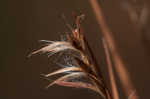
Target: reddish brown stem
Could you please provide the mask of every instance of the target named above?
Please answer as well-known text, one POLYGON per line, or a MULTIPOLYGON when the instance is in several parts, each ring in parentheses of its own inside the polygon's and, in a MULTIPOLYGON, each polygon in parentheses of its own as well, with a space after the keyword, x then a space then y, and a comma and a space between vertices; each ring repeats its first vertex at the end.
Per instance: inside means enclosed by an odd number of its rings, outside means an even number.
MULTIPOLYGON (((109 47, 112 54, 112 56, 115 66, 115 68, 117 72, 119 77, 124 89, 127 96, 131 96, 130 95, 135 89, 132 84, 128 74, 128 72, 125 67, 125 65, 122 59, 119 54, 117 49, 116 44, 112 35, 112 34, 109 29, 105 22, 105 18, 103 17, 102 10, 100 6, 97 1, 98 0, 90 0, 91 5, 96 16, 97 20, 98 23, 102 31, 105 38, 106 38, 106 42, 108 43, 108 47, 109 47)), ((135 92, 131 99, 139 99, 136 93, 135 92)))
POLYGON ((118 91, 117 88, 116 84, 113 70, 112 65, 111 59, 110 56, 108 47, 104 39, 103 40, 103 44, 105 52, 107 64, 109 76, 110 78, 110 82, 112 90, 113 99, 119 99, 118 91))

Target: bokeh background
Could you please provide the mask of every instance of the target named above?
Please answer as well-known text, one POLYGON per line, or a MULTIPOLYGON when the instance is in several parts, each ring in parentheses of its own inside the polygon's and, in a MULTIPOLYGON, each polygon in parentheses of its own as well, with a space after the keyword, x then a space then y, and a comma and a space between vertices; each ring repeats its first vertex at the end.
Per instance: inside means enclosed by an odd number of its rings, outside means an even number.
MULTIPOLYGON (((60 17, 61 13, 66 15, 68 22, 73 23, 72 12, 83 12, 86 16, 84 23, 83 21, 83 26, 85 34, 88 39, 93 50, 103 69, 103 73, 106 79, 109 84, 109 78, 108 80, 105 60, 104 53, 101 41, 101 32, 97 23, 92 9, 88 0, 0 0, 0 24, 1 50, 1 63, 0 70, 2 74, 0 75, 1 79, 0 81, 1 85, 0 92, 0 99, 101 99, 101 97, 96 93, 86 89, 79 89, 69 88, 57 86, 53 86, 47 90, 43 89, 48 85, 48 81, 41 78, 40 75, 42 73, 48 73, 56 69, 56 65, 51 63, 50 59, 45 55, 35 55, 30 58, 27 58, 28 54, 37 49, 41 47, 41 44, 37 41, 42 40, 59 40, 62 33, 68 31, 60 17)), ((149 93, 150 85, 150 27, 150 18, 147 19, 144 32, 139 33, 135 31, 132 23, 129 18, 128 14, 122 7, 122 1, 126 0, 99 0, 102 6, 105 17, 110 28, 117 43, 118 48, 121 55, 126 63, 127 68, 130 73, 133 83, 137 89, 140 99, 149 99, 150 97, 149 93)), ((125 99, 123 92, 118 80, 117 78, 118 88, 120 93, 121 99, 125 99)), ((150 0, 137 0, 139 5, 145 2, 148 5, 150 5, 150 0)), ((130 2, 133 0, 129 0, 130 2)))

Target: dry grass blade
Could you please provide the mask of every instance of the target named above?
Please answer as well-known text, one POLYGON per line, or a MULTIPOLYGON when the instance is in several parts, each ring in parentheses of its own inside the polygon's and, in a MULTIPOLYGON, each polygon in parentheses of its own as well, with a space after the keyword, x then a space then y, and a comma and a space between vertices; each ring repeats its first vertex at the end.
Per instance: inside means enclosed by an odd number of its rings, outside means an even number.
POLYGON ((79 72, 77 73, 72 73, 61 77, 57 79, 53 82, 48 85, 47 88, 55 84, 57 84, 57 82, 63 81, 67 81, 71 79, 79 78, 80 77, 85 76, 85 73, 79 72))
POLYGON ((52 43, 51 43, 44 47, 36 51, 32 52, 29 56, 33 55, 34 54, 41 53, 39 52, 46 53, 46 52, 53 53, 57 53, 61 51, 63 51, 69 49, 77 51, 78 50, 74 48, 70 43, 63 41, 56 41, 52 43))
MULTIPOLYGON (((112 54, 113 59, 115 66, 115 68, 117 72, 123 86, 127 96, 131 96, 129 95, 136 89, 133 86, 129 77, 129 75, 125 67, 125 65, 121 57, 120 56, 116 47, 116 44, 113 38, 112 34, 109 29, 105 22, 105 18, 103 16, 102 11, 99 4, 98 4, 97 0, 90 0, 91 5, 95 14, 99 25, 103 32, 104 36, 105 37, 108 44, 108 48, 109 47, 112 54)), ((139 98, 136 93, 135 94, 132 98, 133 99, 139 99, 139 98)))
POLYGON ((103 44, 105 52, 107 64, 108 70, 109 75, 110 79, 111 86, 113 95, 113 99, 119 99, 119 95, 116 84, 113 70, 112 65, 111 59, 110 56, 108 47, 106 43, 105 39, 103 39, 103 44))
POLYGON ((85 88, 90 89, 98 93, 99 93, 99 89, 92 85, 92 84, 80 82, 70 82, 64 81, 60 81, 55 83, 58 85, 69 87, 81 88, 85 88))
POLYGON ((54 72, 50 73, 46 75, 45 76, 45 77, 49 77, 54 75, 67 72, 71 72, 76 71, 81 72, 82 71, 81 68, 77 67, 67 67, 60 69, 54 72))

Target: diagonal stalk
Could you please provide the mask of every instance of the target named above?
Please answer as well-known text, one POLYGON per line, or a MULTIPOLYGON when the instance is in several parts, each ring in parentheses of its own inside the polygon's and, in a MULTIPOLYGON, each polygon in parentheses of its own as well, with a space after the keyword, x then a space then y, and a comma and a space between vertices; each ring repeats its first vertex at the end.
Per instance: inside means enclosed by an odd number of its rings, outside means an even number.
MULTIPOLYGON (((112 56, 115 66, 115 68, 117 72, 119 77, 124 89, 127 96, 131 96, 130 95, 135 89, 129 77, 129 75, 127 69, 126 70, 125 65, 122 59, 119 54, 117 49, 116 44, 112 35, 112 34, 109 29, 105 22, 105 18, 103 17, 102 10, 100 6, 97 1, 98 0, 90 0, 90 3, 96 16, 97 20, 97 21, 99 25, 102 30, 104 36, 106 39, 107 44, 108 42, 108 46, 112 54, 112 56)), ((136 91, 133 96, 132 94, 132 98, 129 99, 139 99, 139 96, 138 98, 136 91)))
POLYGON ((110 79, 110 82, 112 90, 113 99, 119 99, 119 95, 116 84, 113 70, 112 65, 111 59, 108 47, 106 42, 104 38, 103 40, 103 44, 106 57, 107 65, 109 75, 110 79))

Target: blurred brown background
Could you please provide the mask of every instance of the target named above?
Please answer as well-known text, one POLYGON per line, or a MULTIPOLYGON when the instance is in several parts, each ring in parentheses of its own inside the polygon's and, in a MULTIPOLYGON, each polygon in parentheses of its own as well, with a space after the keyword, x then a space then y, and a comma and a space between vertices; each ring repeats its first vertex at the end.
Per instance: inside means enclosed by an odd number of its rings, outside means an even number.
MULTIPOLYGON (((44 89, 48 82, 39 77, 41 73, 47 73, 55 69, 56 67, 47 57, 46 55, 36 55, 30 58, 27 58, 27 55, 34 50, 40 48, 39 40, 59 40, 61 34, 68 30, 64 25, 64 24, 60 16, 63 12, 70 23, 73 21, 72 16, 72 12, 77 12, 81 11, 87 16, 83 24, 85 34, 89 41, 99 61, 102 66, 104 75, 107 77, 107 72, 105 67, 103 47, 101 41, 101 31, 100 31, 93 12, 89 3, 88 0, 0 0, 0 20, 1 48, 1 63, 0 70, 2 73, 1 78, 0 99, 102 99, 99 95, 89 90, 83 89, 65 88, 67 87, 54 86, 46 90, 44 89)), ((146 26, 145 30, 142 34, 134 31, 134 27, 130 21, 127 13, 121 6, 123 0, 101 0, 101 4, 108 24, 111 30, 114 34, 115 39, 119 48, 120 53, 127 65, 128 71, 130 72, 132 80, 138 92, 141 99, 150 99, 149 93, 150 85, 150 48, 149 43, 150 45, 150 28, 149 30, 150 23, 149 18, 146 22, 146 26)), ((119 88, 118 87, 122 99, 126 99, 120 86, 119 81, 117 81, 119 88)), ((148 5, 150 5, 150 1, 142 0, 137 4, 141 4, 144 2, 148 5)))

